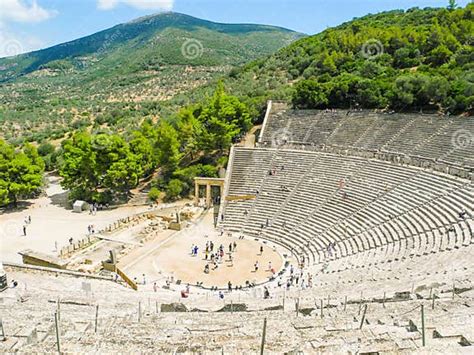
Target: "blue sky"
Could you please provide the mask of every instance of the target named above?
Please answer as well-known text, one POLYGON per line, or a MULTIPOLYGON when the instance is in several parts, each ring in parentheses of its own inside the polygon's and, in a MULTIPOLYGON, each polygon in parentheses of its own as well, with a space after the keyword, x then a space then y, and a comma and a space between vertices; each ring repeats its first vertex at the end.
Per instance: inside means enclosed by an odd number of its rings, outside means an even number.
MULTIPOLYGON (((309 34, 315 34, 327 28, 366 14, 395 9, 407 9, 413 7, 442 7, 447 5, 447 0, 334 0, 159 0, 0 0, 0 57, 46 47, 85 36, 141 16, 168 10, 184 13, 213 21, 231 23, 256 23, 277 25, 309 34)), ((457 0, 458 5, 465 6, 470 0, 457 0)))

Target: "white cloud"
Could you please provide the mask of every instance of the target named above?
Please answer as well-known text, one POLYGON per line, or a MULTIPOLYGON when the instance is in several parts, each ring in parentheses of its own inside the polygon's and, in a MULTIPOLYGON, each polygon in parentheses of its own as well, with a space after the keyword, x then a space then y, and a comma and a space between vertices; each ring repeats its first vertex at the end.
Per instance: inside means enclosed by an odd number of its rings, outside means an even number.
POLYGON ((119 0, 99 0, 97 5, 99 9, 104 10, 108 10, 112 9, 117 5, 118 1, 119 0))
POLYGON ((172 10, 174 4, 174 0, 98 0, 97 7, 102 10, 109 10, 114 8, 120 3, 126 4, 132 7, 140 9, 144 9, 163 10, 168 11, 172 10))
POLYGON ((48 19, 56 15, 58 13, 53 10, 48 10, 43 8, 34 0, 27 2, 23 0, 0 0, 0 22, 11 22, 9 21, 18 22, 29 23, 40 22, 48 19))
POLYGON ((36 50, 43 47, 45 44, 42 40, 34 36, 28 34, 22 33, 15 33, 4 31, 0 31, 0 58, 18 55, 19 54, 36 50))
POLYGON ((57 11, 45 9, 38 4, 37 0, 0 0, 0 57, 13 56, 41 48, 44 44, 44 42, 32 34, 15 32, 11 31, 8 24, 12 22, 27 23, 35 23, 47 20, 56 15, 57 11))

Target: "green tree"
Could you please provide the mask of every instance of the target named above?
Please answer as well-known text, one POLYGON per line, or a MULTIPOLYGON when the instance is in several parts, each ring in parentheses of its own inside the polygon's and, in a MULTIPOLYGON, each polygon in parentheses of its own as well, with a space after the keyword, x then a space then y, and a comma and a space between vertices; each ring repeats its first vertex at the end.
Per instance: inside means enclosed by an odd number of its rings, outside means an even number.
POLYGON ((202 131, 201 138, 201 143, 203 148, 206 153, 211 153, 216 149, 222 152, 226 149, 230 148, 233 138, 241 131, 233 123, 229 123, 220 119, 216 117, 208 117, 205 125, 206 129, 202 131))
POLYGON ((355 98, 355 102, 363 107, 372 108, 383 108, 388 104, 388 100, 384 97, 382 88, 379 82, 375 80, 363 80, 358 83, 356 90, 355 98))
POLYGON ((126 196, 132 188, 136 186, 143 173, 142 168, 139 163, 140 157, 134 154, 131 150, 128 143, 121 137, 117 135, 98 134, 92 136, 86 132, 78 132, 69 140, 63 142, 63 154, 60 175, 64 178, 61 185, 71 190, 71 197, 85 199, 91 201, 103 202, 116 196, 126 196))
POLYGON ((96 160, 95 153, 92 147, 92 143, 90 134, 86 132, 78 132, 69 139, 62 142, 63 155, 62 156, 62 161, 59 172, 63 178, 61 185, 71 191, 71 199, 80 198, 88 200, 92 200, 92 194, 97 191, 99 184, 99 179, 96 173, 96 160))
POLYGON ((42 158, 44 162, 46 171, 50 171, 54 170, 57 166, 57 159, 60 154, 60 153, 56 148, 55 146, 48 142, 42 142, 38 147, 38 153, 42 158))
POLYGON ((416 66, 420 64, 420 54, 421 54, 419 50, 410 46, 406 46, 408 47, 403 47, 395 51, 393 56, 394 62, 394 66, 398 68, 408 68, 416 66))
POLYGON ((55 148, 51 143, 47 142, 42 142, 38 147, 38 153, 43 157, 53 153, 55 150, 55 148))
POLYGON ((427 62, 437 66, 447 63, 453 54, 449 48, 444 45, 440 45, 431 51, 427 59, 427 62))
POLYGON ((177 168, 182 157, 180 150, 179 152, 180 144, 177 132, 172 125, 163 120, 161 120, 158 125, 155 132, 156 136, 154 149, 159 165, 162 170, 163 175, 170 176, 177 168))
POLYGON ((394 88, 394 95, 392 99, 392 106, 398 108, 407 106, 411 106, 415 108, 420 108, 432 105, 440 105, 446 101, 449 89, 449 84, 445 78, 439 77, 430 77, 426 75, 414 74, 406 75, 397 79, 394 88))
POLYGON ((166 188, 166 199, 170 201, 171 201, 175 200, 179 198, 183 190, 183 183, 178 179, 171 179, 168 184, 166 188))
POLYGON ((132 133, 132 137, 129 143, 131 152, 136 156, 138 164, 141 166, 141 170, 143 170, 144 175, 149 175, 155 169, 158 162, 154 152, 152 140, 147 138, 141 131, 135 131, 132 133))
POLYGON ((417 102, 417 96, 421 91, 424 84, 424 80, 412 75, 405 75, 407 76, 399 77, 396 81, 393 89, 394 93, 392 100, 392 106, 396 108, 403 108, 407 106, 416 106, 417 102))
POLYGON ((445 78, 438 76, 434 77, 431 77, 427 85, 426 92, 428 98, 431 104, 439 105, 440 106, 445 103, 446 98, 447 100, 448 93, 450 89, 450 86, 448 82, 445 78))
POLYGON ((0 205, 6 205, 12 202, 16 207, 19 200, 23 198, 29 198, 39 191, 42 186, 43 178, 44 164, 37 151, 34 147, 28 144, 24 146, 23 151, 15 151, 13 147, 9 145, 4 141, 0 139, 0 205))
POLYGON ((154 202, 158 200, 159 199, 161 194, 160 190, 156 187, 152 187, 148 193, 148 196, 149 200, 154 202))
POLYGON ((303 80, 298 83, 295 88, 295 91, 292 98, 293 105, 298 108, 325 108, 328 102, 326 88, 321 84, 314 80, 310 79, 308 80, 303 80))
POLYGON ((179 139, 181 143, 181 150, 186 157, 188 154, 192 162, 201 148, 200 141, 200 137, 202 136, 203 128, 201 123, 195 115, 195 110, 191 107, 187 107, 180 110, 177 116, 177 129, 179 133, 179 139))
POLYGON ((248 131, 252 124, 248 109, 245 104, 236 97, 225 93, 223 83, 219 82, 218 86, 210 100, 203 108, 198 118, 201 123, 203 128, 201 132, 202 148, 208 153, 217 150, 222 152, 230 148, 231 143, 235 137, 248 131))
POLYGON ((458 5, 457 4, 455 0, 449 0, 447 8, 450 11, 452 11, 456 9, 458 5))

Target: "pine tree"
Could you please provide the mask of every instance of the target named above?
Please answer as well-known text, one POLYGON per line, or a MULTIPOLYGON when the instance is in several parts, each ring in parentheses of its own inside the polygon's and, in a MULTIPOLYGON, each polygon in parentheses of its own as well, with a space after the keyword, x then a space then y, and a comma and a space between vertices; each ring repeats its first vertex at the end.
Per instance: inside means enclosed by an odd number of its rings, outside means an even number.
POLYGON ((455 0, 449 0, 449 3, 447 9, 451 11, 455 10, 457 7, 458 6, 455 0))

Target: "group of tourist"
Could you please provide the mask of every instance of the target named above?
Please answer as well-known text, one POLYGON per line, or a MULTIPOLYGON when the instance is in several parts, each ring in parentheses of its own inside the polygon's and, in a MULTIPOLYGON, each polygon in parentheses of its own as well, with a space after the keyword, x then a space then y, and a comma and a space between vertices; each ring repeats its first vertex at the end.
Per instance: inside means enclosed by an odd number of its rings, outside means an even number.
POLYGON ((277 286, 287 288, 285 289, 290 291, 291 287, 295 287, 303 289, 312 288, 313 284, 313 278, 312 274, 308 272, 305 274, 302 266, 298 271, 290 264, 290 276, 285 279, 281 278, 277 281, 277 286))
MULTIPOLYGON (((204 255, 204 259, 206 262, 203 272, 206 274, 209 274, 212 266, 212 270, 216 270, 222 262, 224 262, 225 253, 224 249, 224 245, 221 243, 219 247, 215 249, 215 245, 213 241, 207 241, 205 246, 204 255)), ((231 267, 233 266, 233 260, 234 262, 233 253, 236 251, 237 245, 236 241, 229 243, 228 248, 228 261, 231 267)), ((193 244, 191 248, 191 257, 198 257, 199 246, 193 244)))
POLYGON ((96 214, 98 210, 109 209, 109 204, 107 203, 104 205, 96 203, 91 203, 89 206, 89 214, 92 215, 96 215, 96 214))
MULTIPOLYGON (((142 277, 142 284, 145 285, 146 285, 147 281, 146 283, 146 276, 143 272, 142 277)), ((134 283, 138 285, 138 281, 139 282, 137 278, 138 277, 134 277, 134 280, 133 278, 134 283)), ((156 290, 155 291, 156 293, 156 290)))

